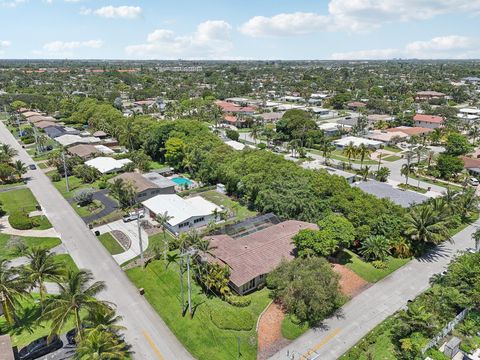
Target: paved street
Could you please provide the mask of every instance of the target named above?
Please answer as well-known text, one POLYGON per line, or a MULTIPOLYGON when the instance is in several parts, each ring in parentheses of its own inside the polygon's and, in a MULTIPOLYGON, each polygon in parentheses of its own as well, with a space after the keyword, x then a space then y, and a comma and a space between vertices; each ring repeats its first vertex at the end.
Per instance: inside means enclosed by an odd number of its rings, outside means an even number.
POLYGON ((367 289, 344 306, 339 314, 325 321, 321 329, 311 330, 280 351, 271 358, 277 360, 292 359, 313 360, 311 359, 331 360, 336 359, 354 345, 366 334, 387 317, 407 304, 407 301, 414 298, 429 287, 429 279, 433 274, 440 273, 446 266, 457 252, 473 246, 471 235, 480 224, 480 220, 454 236, 454 244, 446 243, 436 251, 420 259, 413 260, 408 264, 381 281, 367 289), (287 358, 287 350, 290 356, 287 358))
MULTIPOLYGON (((127 342, 131 344, 135 359, 149 360, 158 359, 192 359, 191 355, 187 352, 144 298, 139 295, 137 290, 114 260, 67 202, 54 187, 48 177, 39 169, 28 172, 26 176, 31 178, 28 185, 47 214, 52 224, 60 235, 66 248, 78 266, 92 271, 96 279, 105 281, 108 288, 100 297, 116 304, 118 313, 124 318, 123 325, 127 327, 125 334, 127 342)), ((27 164, 33 163, 32 159, 21 147, 7 129, 4 124, 0 122, 0 142, 9 144, 19 151, 18 158, 27 164)))

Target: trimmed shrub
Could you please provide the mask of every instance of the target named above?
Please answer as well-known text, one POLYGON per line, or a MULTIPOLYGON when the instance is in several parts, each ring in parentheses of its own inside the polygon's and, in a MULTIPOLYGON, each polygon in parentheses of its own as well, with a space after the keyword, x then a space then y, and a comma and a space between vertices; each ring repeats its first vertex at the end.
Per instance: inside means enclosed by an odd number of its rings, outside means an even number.
POLYGON ((12 212, 9 216, 9 222, 12 227, 18 230, 28 230, 33 228, 34 224, 31 218, 27 217, 29 216, 23 212, 17 211, 19 212, 12 212))
POLYGON ((225 307, 211 312, 211 320, 218 328, 226 330, 247 331, 251 330, 254 325, 254 320, 251 314, 248 310, 242 309, 238 309, 227 307, 225 307))
POLYGON ((56 172, 51 175, 51 180, 54 182, 58 182, 60 181, 62 177, 61 176, 58 172, 56 172))
POLYGON ((251 299, 247 297, 238 296, 234 295, 230 295, 225 297, 226 301, 231 305, 235 306, 236 307, 246 307, 250 305, 251 301, 251 299))
POLYGON ((372 266, 377 269, 386 269, 388 267, 386 263, 384 261, 378 260, 376 260, 371 262, 372 266))
POLYGON ((84 206, 92 203, 93 199, 94 191, 95 193, 94 189, 88 188, 84 189, 79 189, 74 195, 74 199, 80 206, 84 206))

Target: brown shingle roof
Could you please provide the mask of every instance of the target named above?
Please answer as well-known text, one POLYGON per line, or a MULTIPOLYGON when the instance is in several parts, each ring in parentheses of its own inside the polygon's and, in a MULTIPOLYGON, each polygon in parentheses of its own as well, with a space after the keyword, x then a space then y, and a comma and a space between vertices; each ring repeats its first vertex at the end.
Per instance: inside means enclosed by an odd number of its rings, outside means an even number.
POLYGON ((96 154, 100 154, 101 152, 95 146, 86 144, 78 144, 80 145, 75 145, 68 148, 68 152, 74 155, 81 156, 79 157, 85 158, 91 155, 96 154))
POLYGON ((463 158, 462 156, 462 160, 464 164, 464 168, 469 169, 476 168, 480 168, 480 159, 474 158, 472 158, 464 156, 463 158))
POLYGON ((292 237, 296 235, 301 229, 318 229, 315 224, 294 220, 290 220, 269 227, 249 235, 240 238, 234 239, 227 235, 221 235, 209 237, 213 256, 206 256, 211 261, 227 265, 231 268, 230 281, 239 287, 251 280, 263 274, 267 274, 280 264, 282 259, 290 260, 294 258, 294 246, 292 242, 292 237))
POLYGON ((159 187, 154 183, 140 174, 135 172, 126 172, 128 173, 123 173, 109 180, 109 182, 113 183, 116 179, 121 179, 125 181, 126 182, 131 182, 136 188, 138 193, 149 189, 155 188, 159 187))
POLYGON ((58 125, 54 122, 50 121, 39 121, 34 124, 35 127, 42 129, 44 129, 51 126, 55 126, 58 125))

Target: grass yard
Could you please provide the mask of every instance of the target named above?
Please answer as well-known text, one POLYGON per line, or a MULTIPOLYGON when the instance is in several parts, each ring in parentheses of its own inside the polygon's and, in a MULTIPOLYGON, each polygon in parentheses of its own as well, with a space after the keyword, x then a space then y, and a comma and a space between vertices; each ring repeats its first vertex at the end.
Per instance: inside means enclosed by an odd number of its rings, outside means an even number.
MULTIPOLYGON (((39 247, 50 249, 57 246, 61 244, 61 240, 59 238, 41 237, 18 237, 23 240, 28 248, 39 247)), ((10 235, 4 234, 0 234, 0 258, 8 259, 12 259, 18 257, 19 255, 14 253, 12 250, 7 248, 7 245, 11 237, 10 235)))
POLYGON ((75 271, 79 269, 69 254, 60 254, 54 256, 55 261, 60 264, 64 267, 66 271, 70 270, 75 271))
POLYGON ((403 159, 400 156, 393 155, 383 158, 382 159, 382 160, 390 162, 397 161, 403 159))
POLYGON ((439 186, 444 188, 447 189, 458 191, 462 189, 462 185, 454 185, 440 181, 436 181, 416 174, 411 174, 410 177, 412 179, 419 180, 430 184, 439 186))
MULTIPOLYGON (((24 188, 25 189, 20 189, 8 191, 0 193, 0 201, 4 210, 5 210, 8 215, 17 214, 20 212, 25 214, 27 217, 29 212, 35 211, 38 204, 36 199, 30 189, 24 188)), ((31 217, 34 223, 33 229, 39 230, 43 230, 51 228, 52 226, 47 217, 43 215, 39 215, 31 217)))
POLYGON ((97 237, 102 244, 107 250, 110 254, 115 255, 124 252, 123 248, 111 234, 111 233, 108 232, 101 235, 97 237))
MULTIPOLYGON (((38 303, 39 295, 35 293, 33 293, 31 298, 21 299, 21 308, 17 310, 17 315, 19 319, 19 323, 14 329, 9 329, 4 316, 0 316, 0 333, 9 333, 11 336, 13 346, 18 346, 19 350, 24 346, 37 339, 38 338, 49 334, 50 330, 49 322, 43 321, 39 323, 37 321, 40 315, 40 304, 38 303)), ((62 334, 74 328, 74 322, 72 318, 61 330, 62 334)))
MULTIPOLYGON (((66 199, 74 197, 76 191, 80 189, 87 188, 94 188, 94 189, 98 187, 96 183, 91 184, 87 184, 83 183, 81 179, 77 177, 73 176, 68 176, 69 187, 69 191, 67 191, 65 178, 63 178, 57 182, 52 182, 52 183, 62 195, 66 199)), ((50 176, 57 171, 53 171, 46 174, 50 176)))
POLYGON ((384 278, 404 265, 412 259, 408 258, 403 259, 399 258, 389 257, 386 263, 387 267, 384 269, 378 269, 369 263, 364 261, 357 255, 349 250, 344 250, 339 259, 339 263, 345 266, 354 272, 365 280, 371 283, 375 283, 384 278))
POLYGON ((293 319, 291 315, 287 315, 282 322, 281 328, 282 336, 287 339, 290 340, 294 340, 306 332, 309 328, 310 327, 306 324, 298 324, 298 322, 294 319, 293 319))
POLYGON ((71 204, 79 216, 84 217, 85 217, 96 214, 101 211, 102 211, 104 207, 101 201, 97 200, 93 200, 93 202, 92 203, 85 206, 80 206, 76 203, 71 204))
POLYGON ((402 189, 409 190, 417 192, 424 194, 429 190, 422 188, 409 184, 400 183, 399 185, 398 183, 398 187, 402 189))
POLYGON ((18 186, 22 186, 26 184, 22 181, 19 181, 17 182, 8 183, 4 184, 0 184, 0 189, 7 189, 12 188, 18 186))
POLYGON ((211 190, 206 192, 201 193, 200 196, 213 203, 219 206, 223 206, 235 215, 236 220, 240 220, 241 221, 247 218, 252 217, 257 215, 257 213, 248 209, 248 208, 233 200, 229 197, 214 190, 211 190))
POLYGON ((383 149, 391 152, 399 153, 403 151, 403 150, 397 147, 389 146, 384 146, 383 149))
POLYGON ((44 163, 37 163, 37 165, 40 169, 44 169, 48 168, 48 167, 47 163, 43 162, 44 163))
MULTIPOLYGON (((349 162, 348 158, 342 153, 342 150, 335 150, 330 154, 330 158, 336 160, 341 161, 347 163, 349 162)), ((364 165, 374 165, 379 163, 367 157, 366 157, 363 162, 364 165)), ((309 150, 307 151, 320 156, 323 156, 322 152, 318 150, 314 149, 307 149, 309 150)), ((359 158, 352 158, 350 162, 356 164, 361 164, 361 162, 359 158)))
POLYGON ((166 165, 156 161, 151 160, 153 161, 150 161, 150 169, 152 170, 161 169, 166 167, 166 165))
POLYGON ((194 311, 194 316, 190 320, 188 314, 182 316, 180 297, 180 286, 178 268, 175 264, 171 264, 167 269, 163 261, 153 261, 146 269, 136 268, 128 270, 127 274, 131 281, 139 288, 145 288, 145 297, 169 327, 174 334, 194 357, 201 360, 213 360, 234 359, 238 358, 237 347, 237 337, 239 337, 241 358, 252 360, 256 359, 257 353, 257 335, 255 329, 256 322, 260 314, 270 302, 269 291, 265 289, 256 292, 248 296, 251 300, 251 305, 242 308, 234 307, 216 297, 206 297, 194 281, 192 287, 192 299, 194 311), (250 328, 250 330, 226 330, 226 328, 250 328))

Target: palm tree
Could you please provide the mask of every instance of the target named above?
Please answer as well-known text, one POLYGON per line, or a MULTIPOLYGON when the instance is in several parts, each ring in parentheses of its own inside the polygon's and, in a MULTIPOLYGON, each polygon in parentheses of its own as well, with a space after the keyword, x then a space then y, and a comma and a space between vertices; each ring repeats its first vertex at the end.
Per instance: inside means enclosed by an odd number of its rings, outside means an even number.
POLYGON ((85 318, 85 323, 87 326, 87 328, 94 328, 99 329, 113 333, 117 333, 123 330, 127 329, 123 326, 117 324, 123 320, 123 318, 117 315, 114 309, 110 308, 100 311, 93 311, 88 314, 85 318))
POLYGON ((422 155, 424 155, 427 151, 428 149, 424 146, 420 145, 415 148, 415 150, 414 150, 417 157, 417 166, 418 166, 421 160, 422 155))
POLYGON ((360 249, 360 252, 367 261, 378 260, 384 261, 390 254, 390 250, 391 246, 390 242, 385 236, 379 235, 374 236, 370 236, 364 240, 360 249))
POLYGON ((255 126, 252 126, 250 134, 251 137, 254 141, 255 145, 257 144, 257 140, 260 134, 260 129, 257 125, 253 125, 255 126))
POLYGON ((184 266, 183 265, 183 256, 177 253, 173 253, 175 254, 168 254, 167 257, 167 262, 166 267, 167 269, 169 265, 173 263, 177 264, 179 268, 181 297, 181 306, 182 312, 184 311, 184 307, 185 303, 184 298, 184 294, 183 275, 184 271, 183 270, 184 266))
POLYGON ((435 152, 433 151, 428 151, 427 156, 427 169, 430 169, 431 167, 432 161, 434 160, 435 156, 435 152))
POLYGON ((469 132, 469 134, 472 138, 472 141, 474 145, 476 144, 476 140, 480 134, 480 128, 478 126, 474 125, 475 126, 472 126, 469 132))
POLYGON ((11 159, 14 157, 18 155, 18 151, 8 144, 2 144, 0 147, 0 153, 2 162, 11 162, 11 159))
POLYGON ((18 269, 9 266, 9 262, 5 259, 0 259, 0 303, 4 312, 5 318, 10 325, 14 325, 15 320, 15 310, 20 304, 19 299, 27 295, 27 285, 24 280, 20 275, 18 269))
POLYGON ((372 148, 368 147, 363 142, 358 148, 358 155, 360 158, 361 164, 361 168, 363 167, 363 163, 366 156, 369 156, 372 152, 373 151, 372 148))
POLYGON ((65 282, 58 284, 60 289, 59 294, 48 298, 45 303, 44 311, 41 318, 45 320, 50 320, 52 324, 51 331, 51 335, 58 334, 61 329, 73 317, 79 340, 83 340, 83 334, 82 321, 80 317, 81 310, 85 310, 88 312, 105 311, 109 308, 107 303, 96 299, 95 296, 107 287, 103 281, 92 282, 93 278, 92 272, 85 270, 79 270, 75 271, 69 270, 65 278, 65 282))
POLYGON ((358 150, 356 146, 355 146, 353 142, 351 142, 342 150, 343 155, 347 156, 349 163, 350 167, 351 165, 351 159, 356 157, 358 150))
POLYGON ((432 207, 428 205, 424 205, 419 207, 413 208, 407 216, 405 233, 413 240, 422 243, 432 243, 437 244, 447 240, 451 240, 446 223, 443 217, 433 211, 432 207))
POLYGON ((166 213, 161 213, 157 215, 156 219, 160 226, 162 230, 164 239, 164 259, 167 260, 167 255, 169 247, 167 238, 166 233, 168 222, 174 217, 168 215, 168 212, 164 212, 166 213))
POLYGON ((476 195, 474 188, 467 188, 461 195, 457 197, 455 203, 454 207, 456 211, 461 215, 462 222, 466 222, 471 215, 478 210, 479 199, 476 195))
POLYGON ((34 248, 27 252, 28 263, 22 267, 22 275, 32 288, 37 286, 39 290, 41 307, 43 308, 46 290, 45 287, 45 281, 49 280, 58 281, 63 273, 63 270, 60 264, 54 260, 54 254, 48 250, 43 248, 34 248))
POLYGON ((475 248, 476 252, 480 252, 480 229, 478 229, 472 234, 472 238, 475 242, 475 248))
POLYGON ((19 180, 22 176, 22 175, 26 173, 27 172, 27 168, 25 164, 21 160, 17 160, 13 163, 13 167, 18 178, 19 180))
POLYGON ((380 169, 381 165, 381 161, 384 154, 381 151, 378 155, 378 164, 377 173, 380 169))
POLYGON ((74 360, 89 360, 93 359, 100 360, 125 360, 130 359, 128 348, 123 340, 117 335, 107 331, 103 331, 100 327, 87 332, 85 338, 80 340, 75 351, 74 360))
POLYGON ((387 181, 388 177, 388 175, 389 177, 391 172, 390 169, 387 167, 381 167, 376 173, 376 179, 379 181, 383 182, 387 181))
POLYGON ((413 164, 410 164, 406 163, 408 164, 403 164, 400 171, 401 175, 405 176, 406 182, 405 180, 405 185, 408 185, 408 180, 411 173, 413 173, 413 164))
POLYGON ((328 162, 328 160, 331 154, 335 149, 335 145, 334 147, 329 140, 325 139, 323 139, 320 145, 320 149, 324 158, 324 161, 326 165, 328 162))
POLYGON ((365 166, 365 167, 360 169, 358 172, 362 177, 363 182, 364 181, 367 181, 368 176, 370 173, 370 168, 369 166, 365 166))

